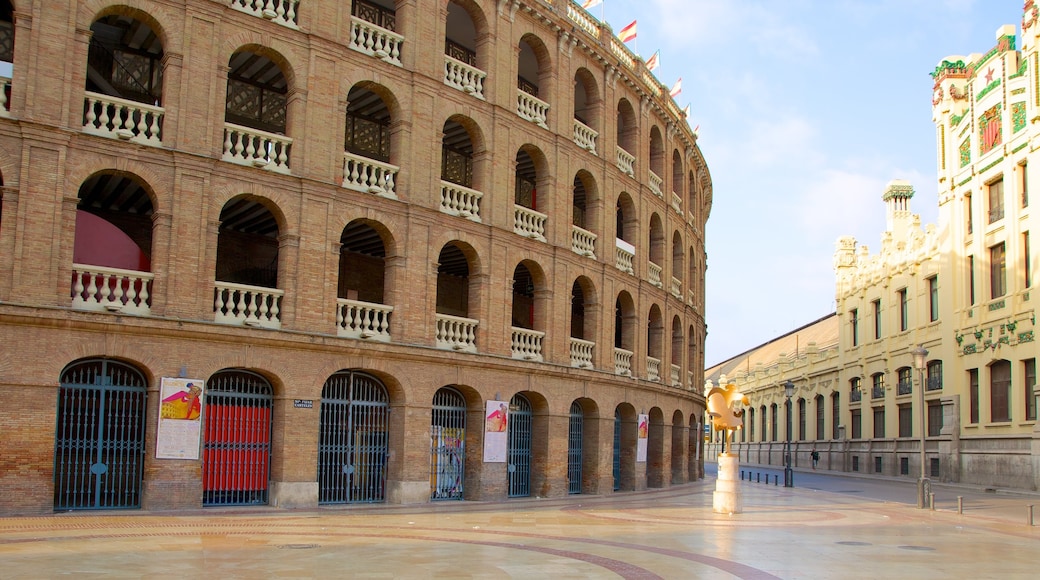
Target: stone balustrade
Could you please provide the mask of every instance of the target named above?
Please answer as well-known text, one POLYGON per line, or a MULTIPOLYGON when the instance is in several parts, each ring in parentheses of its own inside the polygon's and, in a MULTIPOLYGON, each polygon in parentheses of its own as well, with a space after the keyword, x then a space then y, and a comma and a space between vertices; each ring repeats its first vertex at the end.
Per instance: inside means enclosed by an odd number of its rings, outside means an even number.
POLYGON ((225 122, 223 150, 222 160, 232 163, 257 167, 280 173, 289 174, 292 139, 284 136, 225 122))
POLYGON ((660 369, 661 363, 660 359, 648 356, 646 357, 647 370, 647 379, 652 382, 660 382, 660 369))
POLYGON ((343 152, 343 180, 342 184, 344 188, 365 193, 371 193, 392 199, 397 199, 395 188, 395 180, 399 167, 350 153, 343 152))
POLYGON ((542 346, 544 337, 544 333, 538 331, 516 327, 512 327, 511 338, 511 349, 513 358, 540 362, 543 360, 542 351, 542 346))
POLYGON ((480 223, 480 201, 483 195, 481 192, 456 184, 441 180, 441 192, 440 211, 447 214, 462 217, 480 223))
POLYGON ((618 269, 631 275, 634 275, 634 262, 635 252, 634 246, 620 239, 616 239, 616 257, 615 264, 618 269))
POLYGON ((670 291, 671 295, 677 299, 682 300, 682 282, 677 277, 671 277, 670 291))
POLYGON ((591 368, 593 365, 593 354, 595 343, 591 341, 570 337, 570 358, 572 367, 583 368, 591 368))
POLYGON ((596 140, 599 133, 575 118, 573 122, 574 134, 574 142, 580 147, 588 151, 596 156, 596 140))
POLYGON ((663 288, 662 275, 662 267, 652 262, 648 262, 648 282, 658 288, 663 288))
POLYGON ((530 121, 543 128, 547 128, 546 121, 549 104, 520 89, 517 89, 517 114, 524 119, 530 121))
POLYGON ((391 342, 390 329, 390 319, 394 307, 385 305, 346 299, 337 299, 336 322, 338 336, 350 338, 368 339, 376 341, 391 342))
POLYGON ((470 65, 446 55, 445 56, 445 75, 444 80, 445 84, 472 95, 480 99, 484 99, 483 90, 483 84, 486 77, 486 73, 470 65))
POLYGON ((624 149, 619 146, 616 149, 617 158, 616 163, 617 167, 623 172, 630 176, 634 176, 634 172, 635 156, 629 153, 624 149))
POLYGON ((582 29, 595 37, 599 38, 599 25, 586 11, 568 1, 567 12, 568 17, 582 29))
POLYGON ((87 91, 85 95, 83 131, 90 134, 119 139, 152 146, 162 146, 161 135, 164 108, 115 97, 87 91))
POLYGON ((631 351, 615 347, 614 350, 614 360, 615 374, 623 376, 632 376, 632 368, 631 364, 634 353, 631 351))
POLYGON ((10 78, 0 76, 0 117, 10 117, 10 106, 7 95, 11 89, 12 85, 12 82, 10 78))
POLYGON ((81 310, 118 312, 127 314, 150 315, 151 288, 154 277, 153 273, 99 266, 79 264, 73 264, 71 289, 72 307, 81 310))
POLYGON ((279 289, 252 286, 219 281, 215 283, 214 304, 215 322, 225 324, 252 326, 276 329, 281 328, 280 309, 284 292, 279 289))
POLYGON ((578 254, 595 259, 595 242, 597 238, 596 234, 588 231, 575 225, 572 225, 572 251, 578 254))
POLYGON ((518 205, 514 205, 514 232, 522 236, 544 242, 547 240, 544 235, 546 215, 531 209, 518 205))
POLYGON ((671 387, 682 388, 681 373, 681 369, 680 365, 672 364, 670 367, 671 375, 670 373, 671 387))
POLYGON ((677 193, 673 191, 672 194, 672 200, 671 202, 673 210, 680 216, 684 215, 683 214, 682 207, 682 200, 681 196, 677 193))
POLYGON ((475 341, 479 320, 437 313, 436 318, 436 348, 465 352, 477 352, 475 341))
POLYGON ((663 179, 652 170, 648 170, 648 182, 647 184, 652 193, 654 193, 659 198, 663 199, 663 179))
POLYGON ((291 28, 297 28, 297 10, 300 0, 230 0, 230 6, 234 9, 266 19, 291 28))
POLYGON ((357 51, 397 66, 402 66, 400 58, 400 50, 404 37, 358 17, 351 16, 350 48, 357 51))

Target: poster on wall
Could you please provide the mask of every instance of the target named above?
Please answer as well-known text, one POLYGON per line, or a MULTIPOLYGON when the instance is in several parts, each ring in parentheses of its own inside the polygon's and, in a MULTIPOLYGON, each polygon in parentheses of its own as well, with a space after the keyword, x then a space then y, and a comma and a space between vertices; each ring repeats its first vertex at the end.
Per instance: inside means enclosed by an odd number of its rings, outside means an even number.
POLYGON ((179 459, 198 460, 201 437, 201 418, 204 390, 204 381, 200 379, 191 379, 162 377, 160 389, 160 408, 156 440, 156 459, 179 459))
POLYGON ((483 462, 488 463, 504 463, 507 459, 508 437, 507 433, 508 421, 508 403, 503 401, 486 401, 485 422, 484 451, 483 462))
POLYGON ((637 450, 636 462, 646 462, 647 458, 648 426, 648 415, 644 414, 639 414, 638 419, 637 450))

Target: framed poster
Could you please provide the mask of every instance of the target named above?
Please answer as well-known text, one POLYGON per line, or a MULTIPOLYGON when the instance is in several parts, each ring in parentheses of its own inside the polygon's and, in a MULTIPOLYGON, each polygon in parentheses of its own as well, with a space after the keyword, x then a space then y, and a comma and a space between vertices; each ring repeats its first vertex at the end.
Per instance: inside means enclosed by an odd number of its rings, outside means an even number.
POLYGON ((638 417, 637 451, 636 462, 646 462, 647 458, 648 426, 648 415, 644 414, 640 414, 638 417))
POLYGON ((156 441, 156 459, 179 459, 198 460, 200 455, 201 423, 205 382, 199 379, 191 379, 162 377, 160 389, 160 409, 158 421, 156 441))
POLYGON ((503 463, 507 461, 508 439, 508 403, 503 401, 489 401, 486 404, 484 434, 484 453, 483 460, 487 463, 503 463))

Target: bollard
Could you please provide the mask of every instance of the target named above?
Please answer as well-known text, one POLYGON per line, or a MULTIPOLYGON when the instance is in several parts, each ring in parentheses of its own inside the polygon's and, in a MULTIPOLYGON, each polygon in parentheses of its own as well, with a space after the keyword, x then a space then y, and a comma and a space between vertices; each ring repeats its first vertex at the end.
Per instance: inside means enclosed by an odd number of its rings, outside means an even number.
POLYGON ((963 496, 957 496, 958 510, 958 514, 963 514, 963 496))
POLYGON ((1034 511, 1034 504, 1028 504, 1027 509, 1027 526, 1034 526, 1034 517, 1033 519, 1034 511))
POLYGON ((742 482, 744 479, 744 470, 741 470, 740 474, 740 478, 742 482))
POLYGON ((777 486, 778 484, 778 475, 774 475, 774 486, 777 486))
POLYGON ((929 493, 929 506, 930 510, 934 511, 935 509, 934 493, 929 493))
POLYGON ((756 473, 756 483, 760 483, 761 481, 761 473, 756 473))

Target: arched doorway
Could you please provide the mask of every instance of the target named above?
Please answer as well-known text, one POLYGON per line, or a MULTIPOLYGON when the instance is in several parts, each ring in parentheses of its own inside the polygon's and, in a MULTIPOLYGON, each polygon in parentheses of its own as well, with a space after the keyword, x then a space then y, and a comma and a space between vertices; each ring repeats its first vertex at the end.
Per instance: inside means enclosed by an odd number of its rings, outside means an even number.
POLYGON ((386 465, 388 454, 388 440, 389 398, 386 388, 380 380, 368 374, 355 371, 340 371, 330 377, 323 388, 320 414, 318 460, 319 504, 380 502, 385 500, 386 465))
POLYGON ((531 462, 532 406, 529 400, 522 394, 515 394, 510 402, 508 428, 508 466, 508 497, 530 497, 531 479, 531 462))
POLYGON ((269 501, 268 486, 270 471, 273 389, 269 381, 259 374, 242 369, 225 369, 214 374, 208 381, 205 408, 205 441, 203 451, 203 506, 247 505, 265 504, 269 501))
POLYGON ((583 425, 584 413, 580 404, 575 400, 570 407, 568 442, 568 468, 567 472, 569 485, 568 490, 569 494, 580 494, 582 490, 582 469, 583 425))
POLYGON ((614 416, 613 458, 613 491, 619 491, 621 488, 621 450, 622 418, 620 409, 616 409, 614 416))
POLYGON ((433 400, 431 424, 431 500, 463 500, 463 491, 465 456, 465 439, 466 405, 462 393, 451 387, 442 387, 435 394, 433 400))

